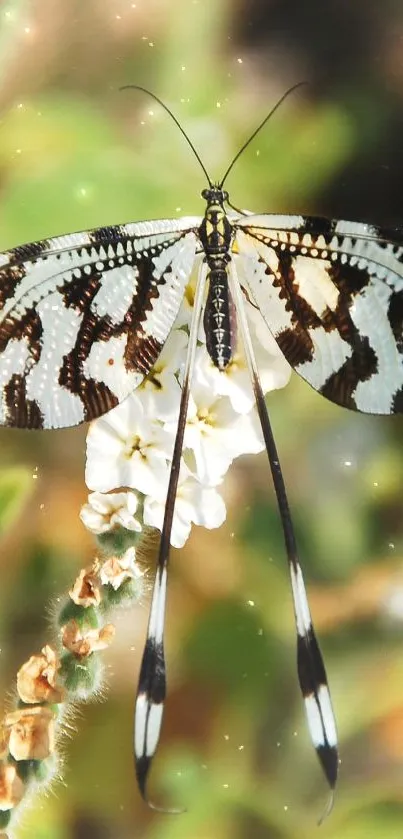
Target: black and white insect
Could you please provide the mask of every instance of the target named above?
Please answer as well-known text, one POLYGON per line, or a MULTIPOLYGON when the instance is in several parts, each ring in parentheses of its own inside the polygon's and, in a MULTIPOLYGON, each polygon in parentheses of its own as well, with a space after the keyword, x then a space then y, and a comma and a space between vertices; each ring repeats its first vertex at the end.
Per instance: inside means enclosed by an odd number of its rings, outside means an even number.
MULTIPOLYGON (((170 538, 197 339, 202 316, 210 358, 221 371, 230 363, 235 344, 237 322, 248 364, 280 512, 290 572, 297 633, 298 676, 306 710, 310 735, 331 790, 335 787, 338 770, 337 733, 324 665, 312 623, 284 484, 244 310, 245 295, 258 309, 290 365, 316 390, 338 405, 371 414, 403 413, 403 237, 399 231, 388 231, 364 224, 302 216, 228 214, 225 207, 229 202, 224 183, 246 142, 219 183, 212 183, 199 156, 195 152, 209 183, 202 196, 206 203, 204 216, 130 223, 62 236, 20 246, 0 254, 0 424, 24 428, 62 428, 95 419, 123 401, 151 371, 174 324, 192 270, 197 261, 198 276, 174 449, 145 648, 142 661, 136 705, 134 741, 137 779, 141 794, 148 803, 147 780, 160 735, 166 688, 164 625, 170 538)), ((249 139, 249 143, 272 114, 268 115, 249 139)))

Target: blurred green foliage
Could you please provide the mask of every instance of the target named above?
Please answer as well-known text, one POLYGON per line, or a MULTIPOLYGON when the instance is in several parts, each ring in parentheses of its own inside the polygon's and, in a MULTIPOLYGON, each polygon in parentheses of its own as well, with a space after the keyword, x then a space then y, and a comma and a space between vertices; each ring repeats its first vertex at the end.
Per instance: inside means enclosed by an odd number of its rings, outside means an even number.
POLYGON ((8 528, 15 524, 22 512, 24 505, 32 490, 32 476, 28 470, 20 467, 5 469, 0 476, 0 536, 4 536, 8 528))

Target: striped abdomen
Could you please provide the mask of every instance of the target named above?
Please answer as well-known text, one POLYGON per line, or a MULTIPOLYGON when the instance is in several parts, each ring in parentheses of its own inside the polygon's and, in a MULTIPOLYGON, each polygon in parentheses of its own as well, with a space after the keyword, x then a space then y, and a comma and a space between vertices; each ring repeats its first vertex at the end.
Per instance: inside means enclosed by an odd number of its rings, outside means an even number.
POLYGON ((236 346, 236 324, 235 309, 229 289, 227 272, 228 262, 217 258, 208 273, 209 287, 204 318, 204 325, 207 350, 215 366, 221 370, 225 369, 231 360, 236 346))

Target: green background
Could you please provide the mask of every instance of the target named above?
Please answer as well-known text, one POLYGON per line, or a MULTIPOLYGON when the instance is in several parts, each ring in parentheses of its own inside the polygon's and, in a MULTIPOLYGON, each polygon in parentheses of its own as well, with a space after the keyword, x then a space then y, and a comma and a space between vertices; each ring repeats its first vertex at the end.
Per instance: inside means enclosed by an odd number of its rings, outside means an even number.
MULTIPOLYGON (((403 11, 401 3, 275 0, 112 0, 21 0, 0 6, 0 246, 4 248, 30 240, 106 224, 202 212, 203 173, 175 127, 160 107, 140 93, 118 91, 121 85, 133 83, 148 86, 170 105, 197 147, 213 179, 221 175, 240 145, 289 86, 304 79, 309 83, 285 103, 240 160, 227 183, 234 205, 262 212, 306 212, 399 225, 403 212, 403 11)), ((23 817, 19 835, 45 839, 182 839, 272 839, 312 837, 326 802, 327 791, 308 739, 296 678, 293 616, 282 537, 265 456, 237 461, 224 483, 229 519, 218 532, 194 531, 186 548, 173 552, 167 624, 169 694, 161 747, 151 781, 154 800, 187 807, 187 813, 177 818, 152 814, 138 799, 132 766, 132 708, 147 615, 148 594, 139 606, 117 615, 117 639, 105 657, 107 689, 103 700, 79 709, 63 745, 65 784, 56 784, 48 797, 37 799, 23 817)), ((403 572, 402 421, 355 415, 329 404, 294 376, 289 386, 268 400, 295 521, 314 617, 326 659, 341 741, 340 782, 333 813, 320 829, 321 839, 393 839, 403 832, 403 572)), ((55 602, 96 551, 77 516, 86 495, 83 476, 85 429, 43 433, 2 430, 0 437, 0 522, 1 534, 0 638, 1 690, 7 702, 18 666, 51 637, 55 602)))

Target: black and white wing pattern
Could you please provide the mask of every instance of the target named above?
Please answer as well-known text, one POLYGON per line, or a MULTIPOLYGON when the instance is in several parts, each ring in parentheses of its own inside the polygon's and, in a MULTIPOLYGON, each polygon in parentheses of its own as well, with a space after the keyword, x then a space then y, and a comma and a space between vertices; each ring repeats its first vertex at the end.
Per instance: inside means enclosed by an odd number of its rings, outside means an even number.
POLYGON ((175 320, 195 258, 199 218, 182 218, 109 227, 50 239, 18 247, 0 255, 0 424, 19 427, 52 428, 72 426, 95 418, 117 405, 137 386, 155 363, 175 320))
POLYGON ((311 386, 332 401, 342 406, 367 413, 382 414, 403 412, 403 236, 400 230, 387 231, 364 224, 299 216, 256 215, 237 220, 235 241, 241 282, 257 306, 289 363, 311 386))

